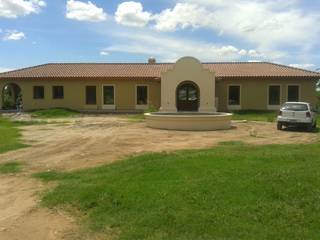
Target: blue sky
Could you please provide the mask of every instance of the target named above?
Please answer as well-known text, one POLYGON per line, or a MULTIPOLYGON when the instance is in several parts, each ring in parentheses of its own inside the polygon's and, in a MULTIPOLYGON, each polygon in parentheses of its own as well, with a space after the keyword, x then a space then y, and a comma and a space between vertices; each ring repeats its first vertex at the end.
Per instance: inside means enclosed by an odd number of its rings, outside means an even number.
POLYGON ((192 0, 170 0, 156 1, 152 0, 136 1, 94 0, 90 1, 62 0, 0 0, 0 71, 51 62, 146 62, 147 58, 151 56, 155 57, 158 62, 171 62, 185 55, 192 55, 203 61, 269 61, 314 70, 320 67, 320 1, 308 0, 192 0))

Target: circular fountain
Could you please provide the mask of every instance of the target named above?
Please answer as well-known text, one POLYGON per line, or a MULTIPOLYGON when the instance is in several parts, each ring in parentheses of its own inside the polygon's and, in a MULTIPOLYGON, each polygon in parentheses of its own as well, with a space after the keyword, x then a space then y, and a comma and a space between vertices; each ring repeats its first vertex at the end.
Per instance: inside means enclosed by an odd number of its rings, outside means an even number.
POLYGON ((145 115, 147 126, 158 129, 175 130, 194 131, 217 130, 223 130, 231 128, 231 120, 232 114, 228 113, 222 113, 218 112, 212 113, 194 112, 196 113, 188 112, 167 113, 163 112, 156 112, 154 113, 146 113, 145 115))
POLYGON ((200 61, 192 57, 185 57, 178 60, 171 69, 161 73, 161 107, 159 112, 145 114, 147 126, 159 129, 182 130, 198 131, 205 130, 219 130, 231 128, 231 120, 232 114, 217 112, 216 109, 215 88, 215 73, 203 67, 200 61))

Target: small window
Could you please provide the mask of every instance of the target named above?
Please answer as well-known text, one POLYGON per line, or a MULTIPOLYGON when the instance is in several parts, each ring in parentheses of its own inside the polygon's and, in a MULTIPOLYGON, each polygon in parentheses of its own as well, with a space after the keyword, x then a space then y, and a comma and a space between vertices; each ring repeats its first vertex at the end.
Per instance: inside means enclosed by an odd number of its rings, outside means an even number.
POLYGON ((95 105, 96 103, 96 86, 86 86, 86 104, 91 105, 95 105))
POLYGON ((275 105, 279 106, 280 104, 280 87, 279 85, 275 85, 273 86, 269 86, 269 100, 268 104, 271 105, 275 105))
POLYGON ((34 99, 44 99, 44 86, 34 86, 33 89, 33 95, 34 99))
POLYGON ((299 100, 299 86, 297 85, 290 85, 292 86, 288 86, 288 101, 291 102, 298 102, 299 100))
POLYGON ((148 103, 148 87, 146 86, 137 86, 137 105, 147 105, 148 103))
POLYGON ((103 89, 103 97, 104 105, 114 105, 115 101, 114 100, 114 86, 104 86, 103 89))
POLYGON ((62 86, 53 86, 52 91, 53 91, 52 95, 53 93, 53 99, 63 99, 64 97, 64 87, 62 86))
POLYGON ((240 86, 229 86, 229 95, 228 104, 231 105, 240 105, 240 86))

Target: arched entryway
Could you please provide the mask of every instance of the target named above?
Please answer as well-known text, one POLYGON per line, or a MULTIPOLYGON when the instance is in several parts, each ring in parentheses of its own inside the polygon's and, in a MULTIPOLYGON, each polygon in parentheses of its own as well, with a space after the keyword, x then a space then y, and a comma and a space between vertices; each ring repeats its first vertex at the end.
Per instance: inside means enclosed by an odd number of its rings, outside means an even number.
POLYGON ((176 93, 176 97, 177 109, 179 111, 198 111, 199 107, 199 98, 200 94, 199 91, 199 87, 195 83, 190 81, 186 81, 178 85, 176 93))
POLYGON ((2 90, 2 109, 9 110, 13 110, 19 108, 22 104, 22 100, 21 89, 17 84, 13 83, 9 83, 4 86, 2 90))

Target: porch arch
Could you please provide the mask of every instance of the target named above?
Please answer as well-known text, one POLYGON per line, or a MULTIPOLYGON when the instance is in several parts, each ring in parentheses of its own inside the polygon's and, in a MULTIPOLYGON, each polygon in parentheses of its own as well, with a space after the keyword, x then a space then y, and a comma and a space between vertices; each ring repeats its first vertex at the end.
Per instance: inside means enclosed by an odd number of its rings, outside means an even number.
POLYGON ((199 60, 192 57, 183 57, 176 62, 173 66, 166 71, 161 73, 161 105, 160 112, 174 112, 181 111, 181 107, 180 110, 177 103, 177 90, 180 86, 186 82, 190 82, 194 84, 189 86, 191 90, 193 86, 197 86, 198 99, 198 105, 195 101, 192 111, 205 112, 216 112, 215 101, 215 73, 204 67, 199 60))
POLYGON ((1 105, 2 109, 7 110, 13 110, 17 109, 18 105, 21 105, 22 103, 22 94, 21 89, 19 85, 15 83, 6 83, 1 90, 1 105))

